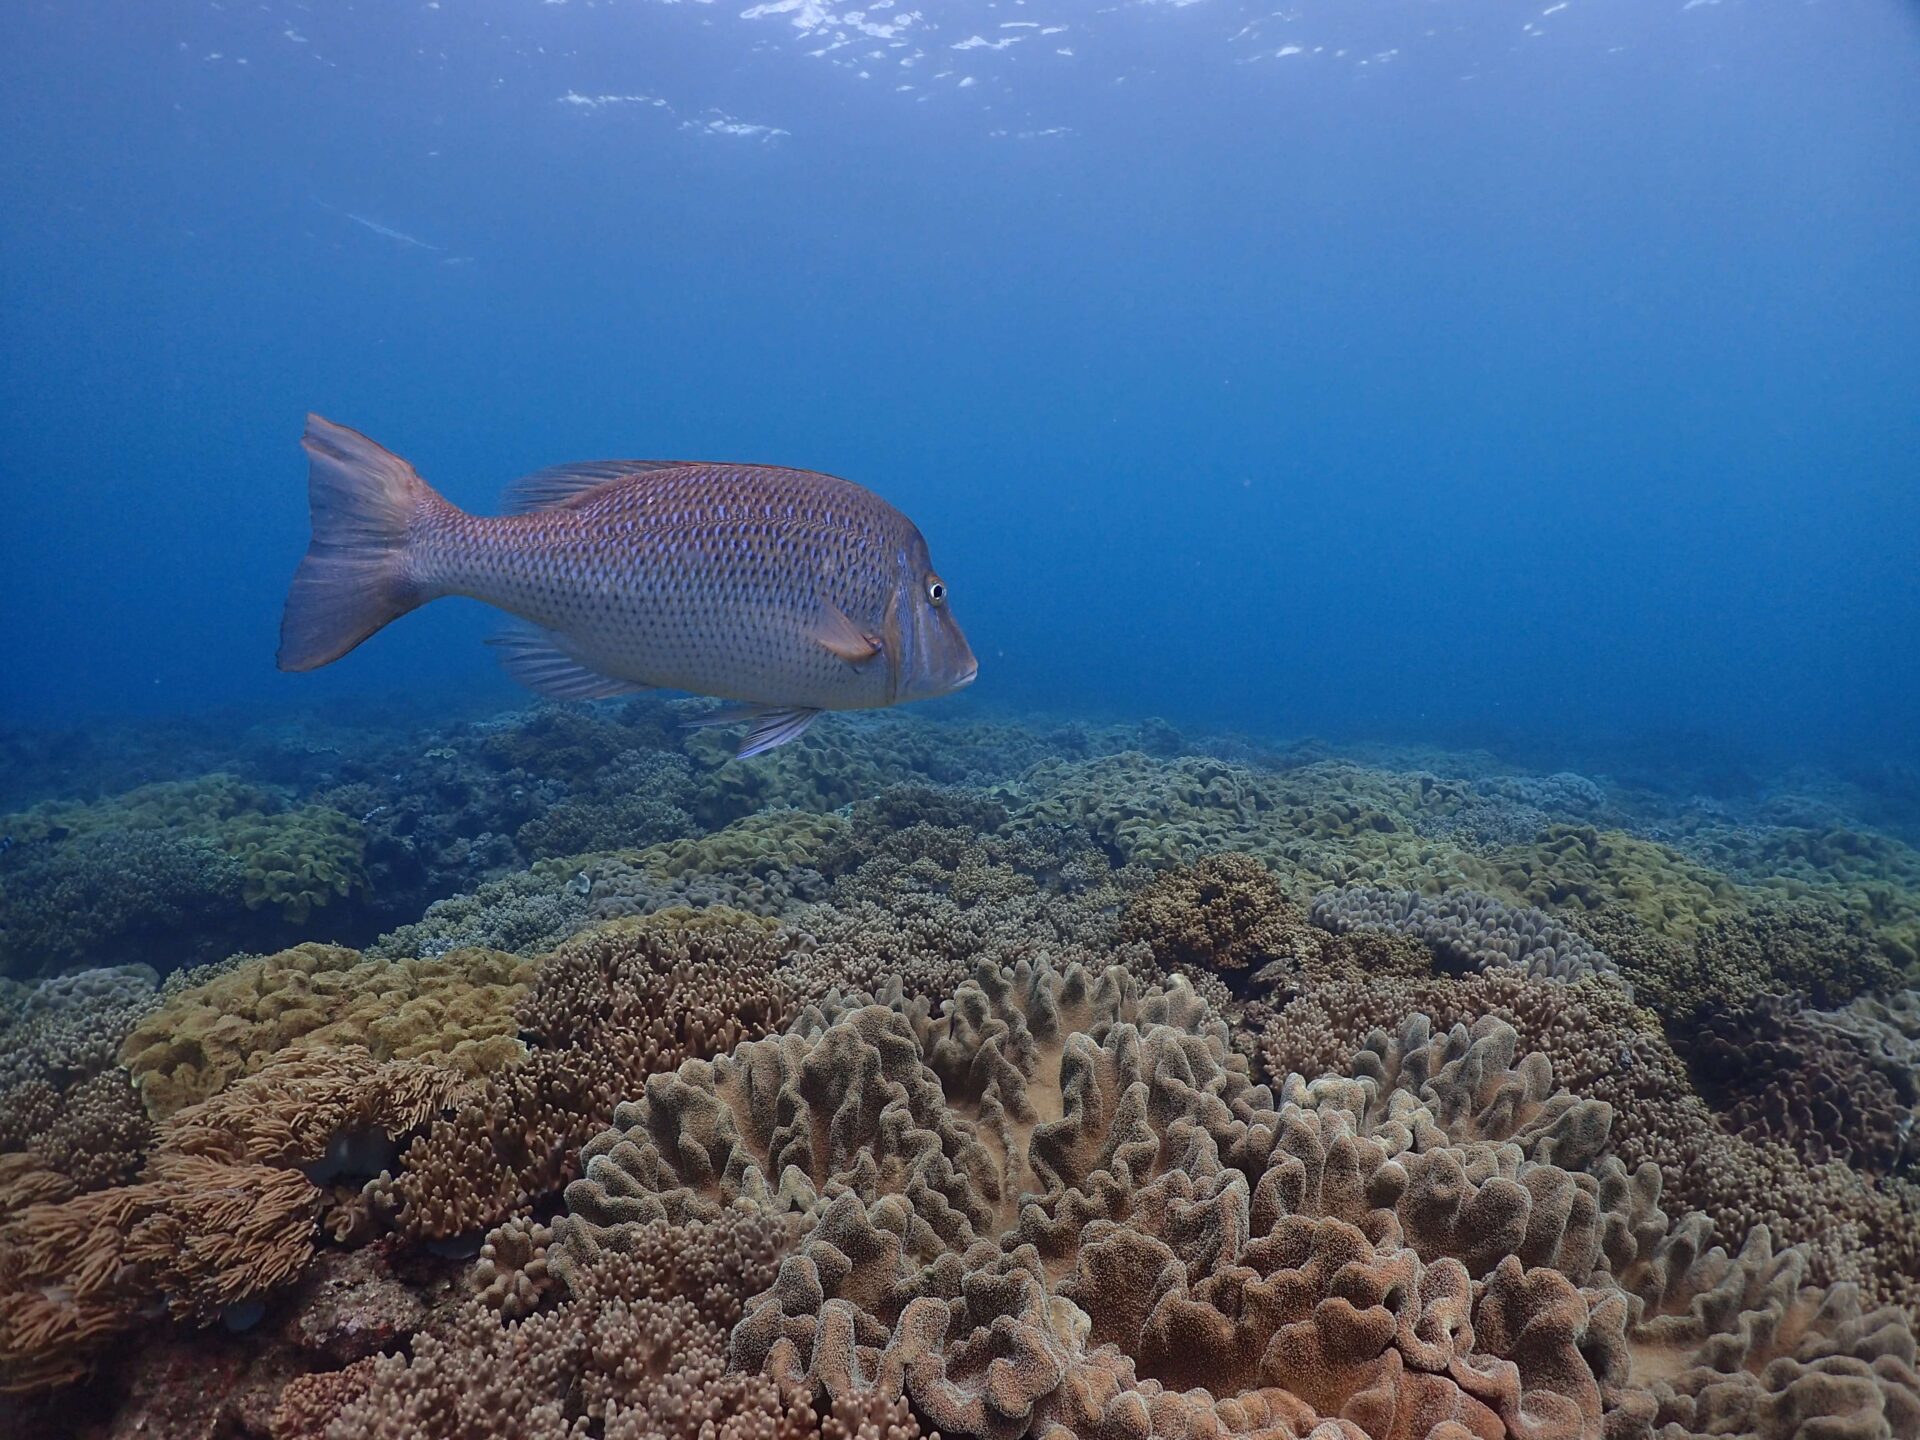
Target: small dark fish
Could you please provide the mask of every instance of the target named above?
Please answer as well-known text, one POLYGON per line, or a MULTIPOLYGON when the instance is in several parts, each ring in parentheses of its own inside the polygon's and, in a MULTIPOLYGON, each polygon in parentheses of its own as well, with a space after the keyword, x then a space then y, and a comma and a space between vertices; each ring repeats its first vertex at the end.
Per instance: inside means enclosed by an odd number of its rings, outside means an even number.
POLYGON ((404 461, 353 430, 310 415, 306 432, 313 537, 285 602, 278 664, 284 670, 311 670, 339 658, 395 618, 440 595, 476 597, 532 623, 497 640, 510 675, 542 694, 565 699, 601 698, 660 686, 743 703, 700 723, 752 722, 739 754, 753 755, 798 737, 821 711, 882 707, 947 694, 972 682, 978 670, 920 532, 904 515, 859 485, 824 474, 769 466, 627 460, 590 462, 538 472, 510 488, 507 516, 468 515, 441 497, 404 461))
POLYGON ((16 842, 15 837, 8 835, 0 838, 0 855, 3 855, 11 850, 15 846, 16 842))

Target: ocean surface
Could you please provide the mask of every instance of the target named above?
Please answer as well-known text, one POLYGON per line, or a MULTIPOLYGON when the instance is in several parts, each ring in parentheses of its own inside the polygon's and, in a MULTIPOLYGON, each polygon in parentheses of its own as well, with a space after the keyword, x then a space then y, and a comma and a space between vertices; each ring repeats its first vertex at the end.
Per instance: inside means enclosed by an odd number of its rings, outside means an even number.
POLYGON ((0 1434, 98 1439, 1095 1440, 1920 1436, 1920 8, 1890 0, 867 1, 565 0, 19 0, 0 13, 0 975, 0 1434), (544 466, 632 455, 816 469, 866 485, 919 526, 979 676, 957 694, 821 719, 796 743, 741 761, 698 697, 543 700, 501 673, 493 608, 434 602, 309 674, 276 669, 283 601, 309 538, 308 413, 363 431, 476 515, 544 466))

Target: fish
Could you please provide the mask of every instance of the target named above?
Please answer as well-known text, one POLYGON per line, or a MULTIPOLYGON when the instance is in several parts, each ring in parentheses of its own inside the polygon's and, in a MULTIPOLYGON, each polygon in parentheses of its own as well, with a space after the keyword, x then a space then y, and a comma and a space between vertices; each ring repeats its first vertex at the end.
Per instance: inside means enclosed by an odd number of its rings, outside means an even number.
POLYGON ((691 723, 749 725, 737 756, 754 756, 800 737, 822 712, 881 708, 950 694, 974 682, 978 663, 952 612, 951 595, 918 528, 901 512, 861 485, 827 474, 778 466, 686 461, 604 460, 556 466, 513 482, 502 515, 470 514, 445 499, 402 458, 353 429, 310 414, 301 442, 309 461, 310 544, 293 577, 283 612, 277 661, 281 671, 310 671, 338 660, 394 620, 441 596, 470 596, 523 622, 491 641, 512 678, 548 698, 581 701, 665 688, 734 703, 691 723))

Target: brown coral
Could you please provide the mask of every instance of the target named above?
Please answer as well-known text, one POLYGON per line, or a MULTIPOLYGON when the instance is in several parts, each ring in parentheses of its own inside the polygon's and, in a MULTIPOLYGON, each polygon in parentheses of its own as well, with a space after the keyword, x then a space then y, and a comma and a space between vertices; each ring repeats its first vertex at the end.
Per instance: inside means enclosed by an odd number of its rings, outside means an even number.
MULTIPOLYGON (((1302 1435, 1332 1417, 1377 1436, 1435 1432, 1548 1436, 1643 1430, 1662 1412, 1665 1380, 1632 1374, 1635 1337, 1685 1348, 1684 1324, 1659 1318, 1682 1309, 1703 1332, 1663 1373, 1693 1378, 1746 1308, 1700 1320, 1695 1267, 1725 1273, 1702 1216, 1668 1226, 1653 1166, 1630 1172, 1608 1153, 1609 1109, 1557 1092, 1544 1056, 1518 1057, 1514 1030, 1502 1024, 1369 1040, 1352 1079, 1286 1080, 1279 1098, 1251 1081, 1216 1022, 1178 993, 1135 999, 1125 978, 983 971, 938 1019, 902 1001, 803 1018, 789 1034, 657 1077, 590 1147, 553 1255, 564 1275, 590 1272, 647 1227, 744 1210, 803 1217, 804 1238, 733 1334, 735 1363, 829 1398, 909 1398, 919 1415, 948 1435, 1302 1435)), ((1748 1411, 1806 1402, 1799 1378, 1774 1368, 1752 1380, 1748 1411)), ((1848 1410, 1904 1405, 1913 1377, 1894 1363, 1848 1410)), ((1810 1331, 1779 1346, 1807 1364, 1836 1336, 1810 1331)))
POLYGON ((86 1374, 104 1341, 157 1309, 203 1324, 298 1277, 313 1254, 320 1195, 297 1171, 162 1152, 138 1183, 27 1207, 0 1224, 0 1390, 34 1390, 86 1374))
POLYGON ((1120 928, 1121 939, 1145 942, 1163 967, 1189 966, 1236 972, 1271 958, 1290 933, 1299 929, 1303 919, 1272 872, 1258 858, 1230 852, 1207 857, 1157 876, 1128 902, 1120 928))
POLYGON ((1270 1076, 1335 1068, 1374 1028, 1396 1030, 1412 1015, 1427 1014, 1439 1025, 1470 1023, 1489 1015, 1514 1026, 1523 1044, 1547 1054, 1562 1084, 1612 1107, 1611 1150, 1630 1166, 1656 1163, 1670 1201, 1706 1212, 1718 1233, 1736 1242, 1757 1227, 1810 1247, 1810 1274, 1817 1283, 1856 1282, 1873 1298, 1920 1306, 1920 1194, 1896 1184, 1874 1186, 1843 1165, 1809 1165, 1778 1144, 1759 1144, 1730 1132, 1693 1088, 1685 1065, 1663 1037, 1657 1017, 1635 1005, 1621 988, 1597 977, 1571 984, 1545 984, 1506 972, 1412 981, 1386 977, 1364 982, 1330 981, 1284 996, 1259 1027, 1258 1048, 1270 1076))
POLYGON ((1792 998, 1764 997, 1739 1007, 1711 1006, 1705 1010, 1689 1058, 1706 1096, 1726 1115, 1729 1125, 1756 1142, 1778 1141, 1813 1164, 1839 1159, 1863 1175, 1884 1175, 1899 1169, 1920 1144, 1914 1128, 1920 1112, 1920 1076, 1908 1065, 1880 1063, 1862 1035, 1792 998))
POLYGON ((544 960, 521 1008, 521 1024, 533 1048, 525 1059, 496 1075, 453 1114, 438 1120, 408 1148, 381 1195, 401 1229, 420 1237, 447 1237, 485 1230, 559 1190, 576 1171, 576 1153, 626 1095, 637 1092, 650 1074, 672 1068, 690 1056, 717 1053, 786 1023, 793 1000, 775 968, 793 940, 768 921, 715 907, 704 911, 679 910, 610 922, 574 938, 544 960))
MULTIPOLYGON (((726 1329, 739 1314, 740 1297, 764 1288, 772 1279, 788 1235, 776 1220, 736 1213, 705 1222, 647 1227, 629 1237, 632 1243, 575 1275, 568 1294, 552 1309, 533 1311, 512 1324, 480 1300, 465 1305, 444 1328, 415 1337, 411 1355, 377 1361, 363 1391, 341 1408, 328 1433, 332 1440, 466 1440, 577 1437, 591 1432, 640 1440, 786 1440, 829 1432, 805 1397, 761 1377, 726 1373, 726 1329)), ((910 1440, 916 1433, 902 1408, 894 1417, 903 1427, 890 1440, 910 1440)), ((889 1440, 882 1430, 861 1431, 858 1419, 838 1433, 889 1440)))

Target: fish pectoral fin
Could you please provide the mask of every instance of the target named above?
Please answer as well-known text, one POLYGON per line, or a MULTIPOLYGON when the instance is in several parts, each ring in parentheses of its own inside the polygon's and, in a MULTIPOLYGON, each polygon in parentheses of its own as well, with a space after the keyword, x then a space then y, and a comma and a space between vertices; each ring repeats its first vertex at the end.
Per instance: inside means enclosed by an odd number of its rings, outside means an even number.
POLYGON ((654 687, 609 676, 591 669, 572 655, 554 632, 532 627, 517 627, 489 638, 487 643, 499 651, 503 668, 514 681, 548 698, 563 700, 600 699, 644 691, 654 687))
POLYGON ((683 722, 690 728, 702 728, 748 722, 750 726, 733 758, 741 759, 762 753, 799 738, 822 712, 817 708, 745 705, 726 705, 683 722))
POLYGON ((510 514, 569 507, 610 482, 661 469, 673 468, 685 462, 638 460, 602 460, 555 466, 522 477, 508 485, 503 497, 504 512, 510 514))
POLYGON ((880 653, 881 641, 858 626, 849 616, 830 601, 821 600, 821 614, 810 631, 811 636, 826 649, 851 665, 859 665, 880 653))

